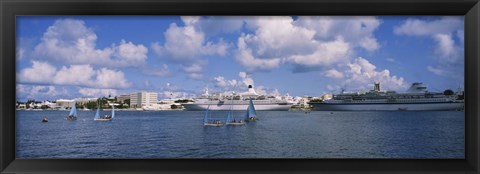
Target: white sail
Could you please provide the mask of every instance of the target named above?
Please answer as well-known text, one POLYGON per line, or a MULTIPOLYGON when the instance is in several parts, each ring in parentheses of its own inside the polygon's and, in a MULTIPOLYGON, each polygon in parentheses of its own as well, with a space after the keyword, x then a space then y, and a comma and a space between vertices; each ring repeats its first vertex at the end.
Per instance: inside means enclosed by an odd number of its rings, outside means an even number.
POLYGON ((94 120, 95 119, 99 119, 100 117, 100 107, 98 103, 97 104, 97 108, 95 116, 94 120))
POLYGON ((115 112, 114 105, 112 105, 112 114, 111 118, 113 119, 115 115, 115 112))
POLYGON ((70 110, 69 116, 75 116, 76 117, 77 116, 76 103, 77 102, 73 101, 71 111, 70 110))

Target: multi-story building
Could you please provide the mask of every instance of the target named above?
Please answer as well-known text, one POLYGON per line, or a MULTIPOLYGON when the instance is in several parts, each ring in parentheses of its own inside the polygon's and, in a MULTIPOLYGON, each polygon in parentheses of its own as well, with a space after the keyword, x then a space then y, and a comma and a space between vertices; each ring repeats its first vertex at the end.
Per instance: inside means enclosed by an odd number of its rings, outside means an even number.
POLYGON ((68 108, 72 106, 72 103, 75 101, 73 100, 59 99, 60 100, 56 100, 56 107, 61 108, 65 108, 69 107, 68 108))
POLYGON ((130 99, 130 96, 132 95, 128 94, 123 94, 118 96, 117 97, 117 102, 125 103, 125 100, 130 99))
POLYGON ((158 99, 158 93, 152 92, 137 92, 139 93, 134 93, 130 94, 130 108, 140 108, 144 106, 151 106, 152 104, 156 104, 158 99))

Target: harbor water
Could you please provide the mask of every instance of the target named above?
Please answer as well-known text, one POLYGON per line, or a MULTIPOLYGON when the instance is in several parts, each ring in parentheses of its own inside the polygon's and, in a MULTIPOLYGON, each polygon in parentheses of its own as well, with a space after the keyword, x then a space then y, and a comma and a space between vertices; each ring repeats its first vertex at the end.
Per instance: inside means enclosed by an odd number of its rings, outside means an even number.
MULTIPOLYGON (((258 121, 249 123, 243 126, 204 127, 203 122, 204 111, 157 111, 153 112, 135 111, 117 111, 113 121, 93 121, 95 111, 78 111, 78 121, 68 121, 64 119, 69 111, 34 111, 18 110, 16 114, 16 158, 410 158, 464 158, 464 111, 428 111, 420 112, 405 111, 383 112, 347 112, 313 111, 309 113, 290 111, 257 111, 258 121), (50 122, 44 123, 40 122, 46 116, 50 122)), ((213 111, 212 118, 225 122, 227 111, 213 111)), ((244 112, 236 111, 234 117, 241 118, 244 112)), ((109 110, 101 114, 109 114, 109 110)))

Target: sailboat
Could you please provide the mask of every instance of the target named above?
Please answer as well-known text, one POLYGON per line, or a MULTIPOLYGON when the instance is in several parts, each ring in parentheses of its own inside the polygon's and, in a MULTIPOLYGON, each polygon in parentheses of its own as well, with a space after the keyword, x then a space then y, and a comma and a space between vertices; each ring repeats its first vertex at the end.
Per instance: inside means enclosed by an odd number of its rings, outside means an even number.
POLYGON ((234 125, 232 126, 240 125, 244 125, 247 123, 243 122, 240 118, 240 120, 236 120, 234 117, 233 112, 232 114, 233 102, 233 98, 232 101, 232 105, 231 105, 227 116, 226 125, 234 125))
POLYGON ((100 108, 98 105, 94 120, 97 121, 111 121, 114 117, 115 115, 114 106, 112 103, 112 114, 111 116, 107 115, 100 117, 99 111, 100 113, 100 108))
POLYGON ((77 120, 77 114, 76 107, 76 103, 77 102, 73 101, 71 110, 68 116, 64 118, 67 120, 72 121, 77 120))
POLYGON ((209 109, 210 105, 208 105, 208 106, 205 113, 204 118, 204 126, 213 126, 217 127, 222 126, 222 125, 221 121, 217 120, 210 120, 209 117, 209 109))
POLYGON ((252 99, 250 97, 249 105, 247 109, 246 116, 246 121, 254 121, 258 120, 256 116, 257 116, 253 103, 252 99))

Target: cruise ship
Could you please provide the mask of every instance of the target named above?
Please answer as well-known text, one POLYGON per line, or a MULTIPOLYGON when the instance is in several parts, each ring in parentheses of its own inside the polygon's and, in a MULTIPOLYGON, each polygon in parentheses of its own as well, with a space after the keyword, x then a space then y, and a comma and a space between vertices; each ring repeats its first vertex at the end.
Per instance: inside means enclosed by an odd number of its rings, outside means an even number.
POLYGON ((249 100, 251 97, 256 110, 281 111, 288 111, 295 102, 294 102, 292 97, 288 95, 282 96, 269 96, 261 95, 257 94, 251 85, 248 86, 248 91, 243 93, 237 94, 234 93, 226 95, 218 94, 212 95, 208 94, 208 90, 206 90, 204 94, 200 97, 193 100, 195 101, 191 103, 185 103, 181 105, 187 110, 206 110, 209 105, 209 110, 247 110, 249 104, 249 100))
POLYGON ((311 105, 317 110, 322 111, 396 111, 394 110, 403 111, 425 111, 448 110, 462 110, 464 107, 464 96, 463 92, 459 92, 455 93, 451 90, 446 90, 442 93, 436 92, 429 92, 423 83, 416 82, 412 84, 406 92, 398 93, 394 91, 380 91, 380 83, 374 83, 374 89, 366 92, 355 92, 347 93, 343 92, 339 94, 333 95, 330 99, 326 99, 322 101, 308 103, 311 105))

